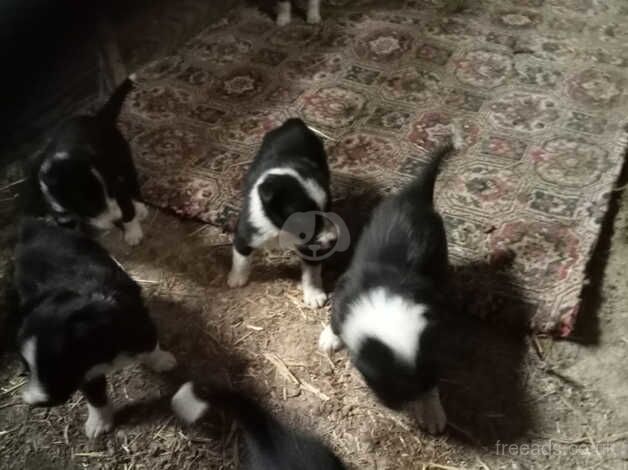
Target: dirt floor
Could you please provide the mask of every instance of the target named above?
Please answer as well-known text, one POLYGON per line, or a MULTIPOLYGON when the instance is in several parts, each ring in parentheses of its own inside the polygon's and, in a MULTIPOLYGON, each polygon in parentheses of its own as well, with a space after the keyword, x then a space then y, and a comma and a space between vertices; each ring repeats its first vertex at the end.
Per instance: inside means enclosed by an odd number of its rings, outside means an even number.
MULTIPOLYGON (((602 246, 592 273, 595 281, 587 295, 587 306, 576 341, 556 341, 540 337, 526 337, 472 316, 463 318, 452 328, 451 347, 454 355, 441 385, 450 423, 445 434, 436 438, 425 434, 408 417, 387 411, 375 402, 342 352, 330 360, 316 350, 316 341, 329 312, 306 309, 300 299, 298 260, 280 253, 267 254, 258 258, 250 286, 233 291, 225 287, 230 251, 228 238, 211 227, 183 221, 153 209, 146 225, 146 239, 137 249, 125 246, 118 231, 103 236, 103 243, 144 288, 145 297, 159 326, 162 345, 176 354, 181 368, 168 376, 158 376, 138 366, 113 374, 110 386, 117 410, 115 432, 90 443, 82 432, 87 409, 78 394, 69 404, 53 409, 32 409, 22 403, 18 390, 23 381, 14 355, 3 355, 0 370, 0 468, 211 468, 237 468, 238 435, 230 422, 219 415, 202 427, 188 428, 178 424, 168 409, 168 400, 178 382, 187 376, 202 381, 209 377, 241 387, 256 395, 287 422, 320 434, 355 469, 471 468, 628 468, 628 368, 624 367, 628 351, 628 279, 625 274, 628 251, 628 193, 624 192, 612 235, 602 246)), ((14 223, 13 195, 19 186, 2 191, 0 241, 3 291, 7 284, 14 223)))
MULTIPOLYGON (((205 424, 191 429, 177 423, 167 405, 177 383, 186 378, 220 380, 250 391, 285 421, 321 435, 353 469, 516 469, 573 468, 628 469, 628 308, 628 191, 619 196, 593 264, 577 331, 570 342, 522 335, 522 330, 467 314, 451 327, 451 359, 441 384, 449 425, 443 436, 433 437, 421 432, 409 417, 383 409, 370 395, 358 374, 350 366, 344 352, 330 359, 316 351, 316 342, 329 310, 308 310, 301 302, 298 261, 279 252, 258 256, 250 285, 234 291, 225 287, 230 257, 229 238, 213 229, 153 210, 145 226, 146 238, 138 248, 128 248, 117 231, 105 235, 102 242, 143 287, 146 299, 159 326, 162 345, 176 355, 181 366, 171 374, 160 376, 138 366, 114 374, 109 383, 116 407, 116 430, 92 443, 83 435, 86 407, 78 393, 68 405, 52 409, 33 409, 21 403, 20 388, 23 380, 14 354, 0 354, 0 469, 32 469, 101 468, 105 469, 174 468, 238 469, 237 451, 241 436, 229 421, 218 415, 205 424)), ((15 197, 21 185, 5 186, 21 178, 19 170, 11 170, 0 178, 0 321, 9 309, 3 295, 8 286, 16 220, 15 197)), ((505 316, 517 306, 503 306, 505 316)))

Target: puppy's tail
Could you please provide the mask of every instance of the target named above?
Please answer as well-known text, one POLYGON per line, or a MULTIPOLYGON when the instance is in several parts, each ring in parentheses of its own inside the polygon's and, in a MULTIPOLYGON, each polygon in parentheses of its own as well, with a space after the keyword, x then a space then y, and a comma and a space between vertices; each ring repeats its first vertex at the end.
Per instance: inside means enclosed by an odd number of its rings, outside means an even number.
POLYGON ((451 133, 447 138, 446 141, 433 150, 429 163, 424 167, 420 173, 407 188, 408 192, 412 193, 413 200, 429 205, 433 205, 435 182, 439 172, 440 167, 444 159, 454 151, 460 150, 464 143, 461 131, 458 124, 456 123, 450 125, 451 133))
POLYGON ((96 116, 104 124, 114 124, 116 121, 120 112, 125 99, 128 94, 134 87, 136 78, 135 74, 132 74, 124 80, 114 91, 108 100, 98 112, 96 116))

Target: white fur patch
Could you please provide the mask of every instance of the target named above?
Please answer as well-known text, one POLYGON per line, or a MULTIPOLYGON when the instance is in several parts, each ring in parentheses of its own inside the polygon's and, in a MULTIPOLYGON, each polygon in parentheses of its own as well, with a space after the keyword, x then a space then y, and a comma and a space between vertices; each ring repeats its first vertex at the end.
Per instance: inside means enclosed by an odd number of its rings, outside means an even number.
POLYGON ((91 171, 93 175, 97 178, 101 185, 106 204, 105 211, 93 218, 89 218, 89 223, 94 227, 102 230, 106 230, 113 227, 114 222, 122 218, 122 212, 120 207, 116 200, 110 197, 106 187, 106 185, 102 176, 96 169, 92 168, 91 171))
POLYGON ((447 420, 445 412, 440 401, 438 388, 434 387, 424 396, 416 402, 411 405, 413 413, 421 427, 430 433, 435 434, 443 432, 447 424, 447 420))
POLYGON ((135 211, 136 215, 134 217, 140 221, 145 220, 148 215, 148 209, 146 205, 142 202, 135 200, 132 201, 135 211))
POLYGON ((171 404, 173 411, 178 418, 189 424, 193 423, 202 417, 206 413, 209 408, 208 404, 200 399, 194 394, 192 382, 187 382, 182 386, 173 397, 171 401, 171 404))
POLYGON ((323 188, 315 181, 308 178, 304 178, 292 168, 274 168, 262 174, 256 182, 250 192, 249 197, 250 222, 258 232, 252 242, 253 247, 257 247, 270 239, 278 236, 281 228, 274 225, 265 215, 262 202, 260 198, 258 188, 266 179, 269 175, 287 175, 296 179, 311 199, 316 203, 320 210, 324 209, 327 203, 327 196, 323 188))
POLYGON ((331 327, 331 325, 327 325, 323 330, 320 335, 318 345, 320 351, 330 355, 335 352, 341 349, 343 345, 341 339, 336 335, 334 333, 331 327))
POLYGON ((241 254, 234 248, 232 250, 232 267, 228 277, 228 286, 232 288, 241 287, 247 284, 251 270, 251 256, 245 256, 241 254))
POLYGON ((417 304, 390 292, 380 287, 362 294, 354 303, 350 305, 348 315, 342 327, 342 340, 351 351, 358 351, 362 343, 368 336, 380 341, 390 348, 402 359, 412 366, 415 362, 421 334, 427 324, 424 314, 428 308, 422 304, 417 304))
POLYGON ((113 428, 114 420, 114 413, 112 405, 108 402, 104 407, 95 407, 88 403, 87 402, 88 412, 88 417, 85 423, 85 434, 89 439, 93 439, 109 431, 113 428))
POLYGON ((124 240, 128 245, 133 246, 139 244, 143 237, 143 232, 139 220, 138 214, 136 213, 135 217, 130 221, 123 224, 124 234, 124 240))
POLYGON ((22 393, 23 400, 28 404, 33 404, 44 403, 48 401, 49 397, 39 380, 38 373, 38 369, 36 360, 37 344, 35 337, 31 337, 24 342, 21 351, 22 358, 27 362, 29 369, 29 379, 22 393))
POLYGON ((321 264, 314 264, 302 263, 302 286, 305 305, 311 308, 319 308, 323 306, 327 299, 327 294, 324 292, 323 287, 321 273, 321 264))

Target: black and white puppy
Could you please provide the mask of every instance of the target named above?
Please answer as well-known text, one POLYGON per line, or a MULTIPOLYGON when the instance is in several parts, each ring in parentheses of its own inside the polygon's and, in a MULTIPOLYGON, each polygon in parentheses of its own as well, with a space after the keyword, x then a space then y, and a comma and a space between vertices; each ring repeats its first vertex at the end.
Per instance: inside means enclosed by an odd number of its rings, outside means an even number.
POLYGON ((139 243, 143 236, 140 221, 147 216, 146 206, 142 203, 136 170, 129 145, 116 126, 116 121, 125 98, 133 87, 133 75, 118 87, 105 105, 93 116, 80 116, 69 119, 56 130, 41 155, 36 158, 32 178, 48 211, 58 223, 65 225, 84 223, 94 228, 104 230, 112 228, 115 223, 121 222, 126 242, 131 245, 139 243))
MULTIPOLYGON (((291 0, 278 0, 277 5, 277 15, 276 22, 278 26, 283 26, 288 24, 291 22, 292 14, 292 9, 291 0)), ((321 20, 320 7, 321 0, 308 0, 306 19, 308 23, 313 24, 320 23, 321 20)))
POLYGON ((411 403, 420 424, 432 433, 444 431, 446 417, 440 402, 437 384, 439 356, 439 316, 444 315, 448 267, 447 239, 442 219, 433 207, 433 190, 440 162, 454 147, 450 142, 436 150, 431 161, 418 177, 398 193, 384 200, 375 210, 359 240, 349 268, 338 281, 333 300, 331 324, 324 329, 319 340, 319 348, 328 354, 346 345, 352 361, 376 396, 388 407, 397 409, 411 403))
POLYGON ((246 444, 246 453, 243 468, 249 470, 342 470, 346 468, 341 461, 331 450, 315 437, 286 427, 254 401, 237 392, 229 390, 215 390, 205 394, 196 389, 192 383, 188 382, 182 386, 172 399, 172 406, 175 413, 180 419, 189 424, 195 423, 204 416, 212 405, 221 410, 230 412, 242 427, 245 434, 246 444))
POLYGON ((245 195, 234 238, 232 268, 228 278, 228 286, 239 287, 247 284, 251 269, 251 254, 254 249, 278 240, 281 248, 293 248, 302 254, 302 283, 305 305, 312 307, 322 307, 328 298, 322 287, 321 265, 312 254, 327 248, 337 237, 336 228, 323 213, 328 212, 330 207, 330 174, 324 147, 320 139, 299 119, 289 119, 281 126, 265 135, 260 149, 252 163, 245 180, 245 195))
POLYGON ((113 409, 106 392, 106 374, 113 369, 124 366, 134 359, 139 359, 156 371, 169 370, 176 365, 175 356, 159 348, 156 328, 142 301, 141 288, 116 263, 100 245, 83 234, 40 219, 26 218, 20 229, 15 256, 15 285, 19 300, 19 312, 21 323, 18 331, 17 344, 21 358, 30 375, 22 393, 25 403, 37 406, 53 406, 63 404, 77 390, 81 390, 87 400, 88 416, 85 426, 86 435, 92 439, 113 427, 113 409))

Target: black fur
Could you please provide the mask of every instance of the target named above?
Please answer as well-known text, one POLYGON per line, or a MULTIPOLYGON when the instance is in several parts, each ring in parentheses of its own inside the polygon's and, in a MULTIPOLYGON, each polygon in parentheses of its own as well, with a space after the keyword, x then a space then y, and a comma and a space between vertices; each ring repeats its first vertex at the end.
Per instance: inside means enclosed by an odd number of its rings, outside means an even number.
POLYGON ((448 255, 446 235, 442 219, 433 206, 434 185, 441 159, 453 149, 449 144, 438 149, 432 160, 418 177, 399 193, 386 199, 377 207, 359 239, 350 267, 338 282, 335 290, 331 322, 332 331, 342 339, 343 326, 350 305, 366 292, 375 288, 380 288, 416 303, 428 306, 428 325, 422 333, 414 367, 397 358, 393 350, 379 340, 370 337, 365 340, 358 351, 350 351, 352 360, 378 398, 388 407, 397 408, 417 398, 435 386, 438 374, 438 350, 439 318, 444 312, 448 266, 448 255))
POLYGON ((50 398, 48 402, 37 404, 47 406, 63 403, 79 388, 97 401, 102 401, 104 377, 96 378, 94 383, 86 383, 84 379, 87 371, 95 365, 109 363, 120 354, 131 356, 154 350, 157 344, 156 328, 143 303, 140 288, 111 258, 103 248, 94 241, 79 233, 38 219, 27 218, 20 227, 15 255, 15 285, 19 299, 19 328, 17 341, 18 349, 31 337, 37 338, 36 364, 39 379, 50 398))
POLYGON ((339 458, 324 444, 316 437, 287 427, 281 423, 255 401, 238 392, 224 389, 214 389, 210 391, 199 390, 195 385, 194 394, 209 405, 216 407, 231 414, 242 427, 245 435, 246 445, 243 468, 249 470, 342 470, 346 468, 339 458))
POLYGON ((108 196, 118 202, 121 210, 121 221, 128 222, 136 216, 132 200, 141 201, 141 196, 137 176, 129 145, 116 126, 116 121, 125 98, 133 87, 133 80, 127 79, 118 87, 104 106, 94 116, 80 116, 74 117, 61 124, 50 137, 49 142, 41 154, 37 155, 32 164, 30 181, 37 203, 29 203, 33 211, 50 213, 59 224, 76 226, 103 213, 107 209, 103 185, 94 174, 94 170, 100 175, 105 185, 108 196), (42 183, 46 185, 50 193, 61 207, 55 207, 44 195, 41 188, 42 183), (60 154, 66 154, 67 158, 54 158, 60 154))

